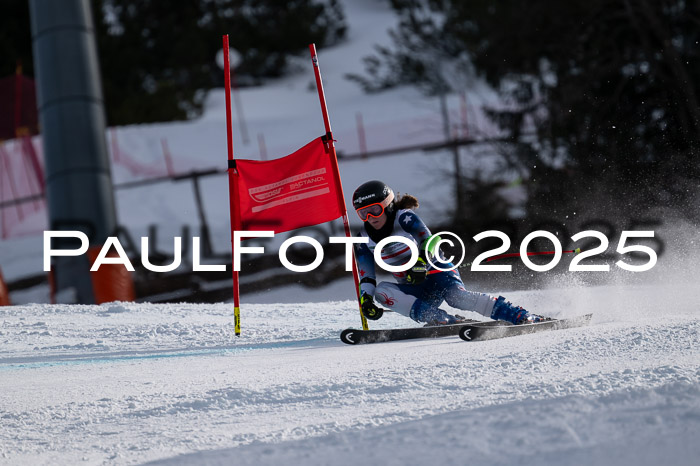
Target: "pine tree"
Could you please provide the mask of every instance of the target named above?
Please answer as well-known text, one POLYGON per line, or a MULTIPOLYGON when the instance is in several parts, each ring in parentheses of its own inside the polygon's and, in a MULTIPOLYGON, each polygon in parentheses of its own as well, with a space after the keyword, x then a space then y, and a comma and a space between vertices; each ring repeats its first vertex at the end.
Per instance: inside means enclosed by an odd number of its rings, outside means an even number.
POLYGON ((392 45, 379 47, 376 54, 366 59, 366 75, 353 77, 371 91, 404 84, 416 85, 432 95, 447 87, 457 91, 468 87, 469 73, 458 73, 454 70, 472 70, 499 91, 508 108, 489 108, 489 115, 510 135, 518 156, 509 160, 522 168, 534 168, 529 186, 533 205, 542 206, 577 203, 579 180, 592 179, 615 195, 626 196, 634 192, 639 203, 684 203, 688 185, 700 177, 700 168, 695 160, 700 142, 700 2, 680 0, 574 0, 566 2, 522 1, 391 0, 401 22, 392 33, 392 45), (534 130, 535 134, 526 139, 521 134, 534 130))
POLYGON ((176 3, 147 0, 100 0, 99 45, 108 118, 111 125, 189 118, 200 114, 206 90, 223 85, 223 72, 216 63, 216 54, 220 51, 222 34, 229 34, 230 46, 243 57, 236 70, 240 83, 260 84, 264 79, 278 77, 288 73, 288 57, 306 52, 309 43, 314 42, 321 46, 337 43, 345 34, 344 16, 336 0, 184 0, 176 3))

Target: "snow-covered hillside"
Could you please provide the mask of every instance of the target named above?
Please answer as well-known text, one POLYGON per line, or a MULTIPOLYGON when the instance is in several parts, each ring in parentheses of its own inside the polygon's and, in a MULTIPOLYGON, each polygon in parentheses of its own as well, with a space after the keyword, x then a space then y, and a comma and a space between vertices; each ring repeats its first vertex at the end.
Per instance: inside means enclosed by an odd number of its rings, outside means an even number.
MULTIPOLYGON (((404 88, 367 96, 357 84, 346 79, 348 73, 363 73, 362 58, 372 53, 374 45, 388 42, 387 29, 397 22, 388 5, 370 0, 343 2, 349 28, 347 41, 335 47, 319 50, 318 55, 326 93, 331 122, 339 153, 356 154, 360 152, 357 117, 361 115, 368 150, 372 151, 444 141, 438 99, 424 97, 416 89, 404 88)), ((183 174, 192 170, 225 169, 227 157, 224 90, 209 92, 203 117, 192 121, 110 128, 106 135, 111 153, 113 176, 115 185, 166 175, 165 142, 175 174, 183 174), (143 169, 131 169, 134 163, 143 169)), ((236 158, 259 159, 258 136, 264 136, 267 158, 277 158, 291 153, 325 132, 310 57, 305 54, 296 58, 291 76, 270 82, 265 87, 240 89, 250 142, 244 145, 240 125, 234 112, 234 150, 236 158)), ((451 177, 452 156, 450 151, 423 152, 416 151, 368 159, 341 160, 339 165, 348 209, 354 188, 369 179, 382 179, 399 191, 416 194, 421 201, 423 218, 432 223, 444 224, 447 213, 454 208, 451 177)), ((182 234, 182 226, 188 226, 193 235, 199 231, 199 220, 192 184, 188 181, 167 181, 154 185, 116 190, 117 220, 135 239, 148 235, 149 226, 157 227, 159 251, 172 251, 172 238, 182 234)), ((23 221, 5 225, 10 237, 0 243, 0 266, 7 282, 42 274, 42 231, 48 228, 45 209, 30 214, 27 207, 23 221)), ((227 177, 223 174, 201 179, 202 198, 215 250, 224 253, 230 249, 227 177)), ((468 123, 472 135, 482 134, 490 128, 480 109, 482 104, 493 99, 493 93, 478 80, 469 87, 468 123)), ((491 160, 465 151, 463 166, 480 169, 487 176, 494 168, 491 160)), ((450 101, 453 126, 461 125, 460 96, 452 94, 450 101)), ((8 152, 19 150, 20 142, 7 142, 8 152)), ((42 154, 40 138, 34 138, 37 153, 42 154)), ((0 216, 0 223, 14 218, 8 210, 8 216, 0 216)), ((351 224, 356 228, 360 220, 351 215, 351 224)), ((14 298, 14 302, 27 302, 22 294, 14 298)))

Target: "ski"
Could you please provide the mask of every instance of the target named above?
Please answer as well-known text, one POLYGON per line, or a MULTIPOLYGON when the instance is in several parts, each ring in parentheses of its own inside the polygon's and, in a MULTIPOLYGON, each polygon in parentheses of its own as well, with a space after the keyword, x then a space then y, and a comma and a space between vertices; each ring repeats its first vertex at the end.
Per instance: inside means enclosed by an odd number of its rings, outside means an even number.
MULTIPOLYGON (((427 338, 437 338, 457 335, 460 330, 465 326, 465 321, 457 324, 444 325, 413 328, 387 329, 366 330, 354 329, 346 329, 341 332, 340 337, 342 342, 353 345, 384 342, 401 340, 427 338)), ((479 321, 469 319, 466 323, 477 322, 479 321)))
POLYGON ((481 322, 464 325, 459 329, 458 334, 462 340, 469 341, 482 341, 502 338, 534 333, 542 331, 557 330, 578 327, 588 325, 593 314, 587 314, 580 316, 571 318, 559 319, 555 319, 537 323, 514 325, 501 321, 481 322))

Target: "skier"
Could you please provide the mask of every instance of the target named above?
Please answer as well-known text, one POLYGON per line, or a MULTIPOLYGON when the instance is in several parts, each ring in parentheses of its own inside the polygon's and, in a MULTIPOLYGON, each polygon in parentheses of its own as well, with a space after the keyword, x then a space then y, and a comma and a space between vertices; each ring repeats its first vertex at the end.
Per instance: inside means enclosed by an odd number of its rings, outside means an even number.
MULTIPOLYGON (((353 205, 364 226, 359 235, 370 238, 368 244, 359 244, 355 249, 360 278, 360 288, 362 313, 368 319, 377 320, 383 316, 383 310, 375 305, 375 299, 383 306, 419 322, 435 325, 459 323, 465 319, 458 315, 454 316, 439 308, 443 301, 453 307, 464 310, 473 311, 496 320, 502 320, 517 324, 539 322, 547 318, 532 314, 521 307, 513 305, 501 296, 494 298, 486 294, 466 290, 457 270, 440 271, 429 265, 428 256, 435 264, 440 259, 442 269, 454 266, 446 262, 442 254, 435 246, 439 241, 439 237, 433 236, 421 219, 411 210, 419 205, 417 199, 411 195, 395 196, 393 190, 382 181, 368 181, 358 187, 353 195, 353 205), (397 282, 376 282, 374 251, 377 243, 388 236, 400 236, 416 243, 419 251, 419 259, 413 267, 404 272, 393 273, 397 282)), ((412 255, 409 246, 400 242, 392 242, 382 248, 382 258, 388 265, 395 266, 407 263, 412 255)))

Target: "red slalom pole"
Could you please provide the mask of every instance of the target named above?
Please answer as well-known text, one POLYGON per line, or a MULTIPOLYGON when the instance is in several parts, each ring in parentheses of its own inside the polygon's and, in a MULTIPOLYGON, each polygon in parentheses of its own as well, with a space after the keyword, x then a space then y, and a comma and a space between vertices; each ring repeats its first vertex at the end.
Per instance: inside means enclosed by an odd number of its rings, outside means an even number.
MULTIPOLYGON (((310 44, 309 47, 311 55, 320 103, 326 132, 325 138, 327 143, 333 171, 334 180, 336 184, 338 194, 337 199, 339 209, 342 215, 346 237, 351 238, 352 236, 349 225, 349 223, 338 165, 337 158, 327 107, 316 50, 315 44, 310 44)), ((360 301, 359 288, 360 286, 358 273, 353 251, 353 258, 352 265, 355 288, 363 329, 369 330, 367 320, 362 313, 360 301)))
POLYGON ((232 252, 232 268, 234 311, 234 317, 235 335, 240 337, 240 307, 239 284, 239 272, 235 270, 234 252, 233 248, 234 244, 234 231, 240 228, 241 223, 239 210, 237 205, 238 195, 237 177, 238 175, 235 169, 235 162, 233 154, 233 144, 231 106, 231 86, 229 56, 229 35, 223 35, 223 47, 225 82, 226 121, 228 152, 228 165, 229 191, 232 252))

